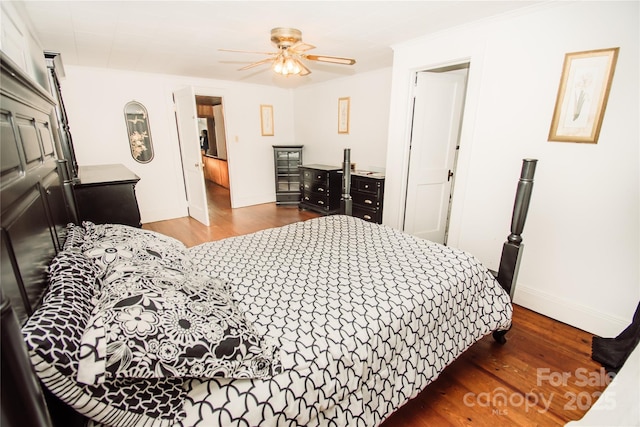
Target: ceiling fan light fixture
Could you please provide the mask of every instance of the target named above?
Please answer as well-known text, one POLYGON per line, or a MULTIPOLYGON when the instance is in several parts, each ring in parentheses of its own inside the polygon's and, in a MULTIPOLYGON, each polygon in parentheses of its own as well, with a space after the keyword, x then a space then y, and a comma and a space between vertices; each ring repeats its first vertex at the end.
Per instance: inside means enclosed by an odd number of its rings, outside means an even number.
POLYGON ((288 72, 288 74, 299 74, 301 70, 298 60, 290 57, 285 62, 285 66, 288 72))
POLYGON ((277 52, 266 52, 244 51, 224 49, 218 49, 223 51, 253 53, 260 53, 268 56, 268 57, 240 68, 240 70, 247 70, 265 64, 271 63, 271 67, 274 72, 285 76, 294 75, 306 76, 312 73, 302 60, 323 62, 336 64, 349 65, 353 65, 356 61, 350 58, 338 57, 322 55, 313 55, 306 53, 310 50, 315 49, 315 46, 302 42, 302 33, 297 29, 280 27, 271 29, 271 40, 278 50, 277 52))
POLYGON ((272 67, 275 72, 279 74, 282 74, 284 67, 284 58, 283 58, 280 56, 279 56, 273 61, 273 65, 272 67))
POLYGON ((292 75, 296 75, 300 74, 303 68, 300 63, 298 58, 289 54, 286 50, 274 60, 272 69, 277 73, 286 76, 292 75))

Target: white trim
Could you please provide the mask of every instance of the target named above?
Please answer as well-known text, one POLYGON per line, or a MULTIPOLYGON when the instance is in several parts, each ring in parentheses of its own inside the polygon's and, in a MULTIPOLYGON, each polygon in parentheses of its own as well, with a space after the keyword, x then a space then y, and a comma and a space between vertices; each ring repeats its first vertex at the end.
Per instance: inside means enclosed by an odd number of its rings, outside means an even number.
POLYGON ((627 327, 632 320, 626 319, 599 311, 581 304, 546 293, 522 284, 517 284, 514 297, 514 303, 549 317, 556 320, 570 325, 596 335, 603 337, 615 337, 627 327))
POLYGON ((179 218, 189 216, 187 207, 186 202, 180 206, 170 207, 163 209, 154 209, 150 210, 148 209, 143 212, 141 210, 141 223, 147 223, 179 218))
POLYGON ((232 208, 237 208, 256 205, 275 202, 275 193, 272 195, 258 194, 248 195, 244 197, 232 199, 232 208))

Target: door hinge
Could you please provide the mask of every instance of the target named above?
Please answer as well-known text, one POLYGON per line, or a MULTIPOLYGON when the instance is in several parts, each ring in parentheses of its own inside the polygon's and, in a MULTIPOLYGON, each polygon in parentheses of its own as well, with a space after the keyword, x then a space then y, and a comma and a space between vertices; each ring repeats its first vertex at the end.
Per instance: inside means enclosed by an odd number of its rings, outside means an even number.
POLYGON ((453 171, 451 170, 448 171, 448 176, 447 181, 451 181, 450 180, 453 176, 453 171))

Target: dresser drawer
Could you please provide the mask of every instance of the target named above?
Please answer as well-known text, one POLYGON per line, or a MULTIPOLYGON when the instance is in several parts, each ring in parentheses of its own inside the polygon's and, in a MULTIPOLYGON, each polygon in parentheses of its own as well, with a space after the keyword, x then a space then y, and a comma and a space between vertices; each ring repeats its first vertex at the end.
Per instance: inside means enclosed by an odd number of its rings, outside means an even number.
POLYGON ((327 182, 323 181, 322 182, 318 181, 307 181, 305 180, 303 184, 303 190, 309 192, 317 193, 322 194, 327 194, 329 193, 329 189, 327 187, 327 182))
POLYGON ((379 206, 381 202, 379 198, 374 194, 362 193, 358 193, 352 192, 352 198, 353 204, 361 205, 375 209, 379 206))
POLYGON ((353 205, 352 210, 352 216, 371 222, 378 223, 382 223, 382 211, 375 209, 370 209, 359 206, 353 205))
POLYGON ((321 194, 304 191, 302 198, 302 202, 306 203, 310 205, 318 207, 318 208, 327 209, 327 210, 332 208, 330 205, 329 200, 327 196, 321 194))
POLYGON ((361 179, 357 177, 353 176, 352 179, 352 190, 360 192, 364 192, 373 194, 377 194, 382 184, 378 181, 374 181, 369 179, 361 179))
POLYGON ((329 171, 317 170, 304 169, 303 171, 302 169, 303 180, 306 181, 327 181, 329 176, 329 171))

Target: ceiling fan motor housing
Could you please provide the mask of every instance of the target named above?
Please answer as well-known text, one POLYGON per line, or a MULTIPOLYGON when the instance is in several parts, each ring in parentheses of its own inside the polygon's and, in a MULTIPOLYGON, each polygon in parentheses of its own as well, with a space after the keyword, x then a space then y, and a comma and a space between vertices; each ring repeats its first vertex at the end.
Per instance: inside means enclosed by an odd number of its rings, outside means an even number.
POLYGON ((279 27, 271 30, 271 40, 274 44, 280 48, 288 48, 301 41, 302 39, 302 35, 301 31, 296 29, 290 28, 283 28, 279 27))

